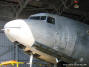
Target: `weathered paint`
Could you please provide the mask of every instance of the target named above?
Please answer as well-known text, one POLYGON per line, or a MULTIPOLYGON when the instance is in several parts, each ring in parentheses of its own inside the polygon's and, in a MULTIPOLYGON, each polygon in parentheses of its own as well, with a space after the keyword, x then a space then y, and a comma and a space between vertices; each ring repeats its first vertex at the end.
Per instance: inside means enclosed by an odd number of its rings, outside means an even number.
MULTIPOLYGON (((12 37, 9 36, 14 34, 10 34, 5 31, 7 36, 8 35, 9 35, 8 37, 16 38, 11 40, 18 41, 19 43, 31 48, 31 49, 35 49, 37 48, 33 47, 36 41, 39 43, 40 43, 44 46, 45 45, 46 47, 50 47, 48 48, 55 50, 53 51, 57 51, 57 54, 58 52, 60 56, 62 55, 60 53, 64 54, 62 56, 62 57, 66 57, 65 58, 69 57, 73 59, 74 59, 76 60, 72 63, 82 63, 89 64, 88 62, 89 60, 89 56, 88 52, 89 54, 89 48, 88 50, 89 45, 87 44, 89 44, 88 39, 89 41, 89 35, 87 31, 89 30, 89 29, 88 25, 81 23, 77 21, 75 21, 71 19, 56 15, 45 13, 38 13, 40 14, 35 14, 31 16, 50 16, 54 18, 55 18, 55 24, 51 24, 46 22, 47 21, 37 20, 32 20, 28 18, 29 19, 24 20, 18 19, 20 20, 15 20, 16 22, 11 21, 12 23, 8 22, 5 26, 4 28, 7 29, 6 27, 11 25, 8 24, 10 23, 14 28, 13 22, 14 24, 16 23, 17 25, 22 24, 23 24, 27 25, 25 26, 30 28, 28 28, 24 28, 24 25, 23 26, 24 30, 21 32, 22 31, 18 29, 19 33, 18 33, 13 33, 17 35, 14 37, 15 36, 10 36, 12 37), (21 36, 21 38, 18 39, 18 38, 18 34, 20 34, 19 36, 21 36), (27 30, 31 32, 26 32, 25 31, 25 30, 29 29, 27 30), (27 44, 26 40, 28 41, 28 40, 29 39, 29 41, 27 44), (21 22, 18 21, 23 21, 23 23, 21 22), (29 38, 27 39, 25 39, 26 37, 29 38), (29 36, 28 37, 27 36, 28 33, 29 36), (29 37, 31 35, 32 38, 29 37), (24 33, 24 36, 22 34, 24 33), (25 37, 24 39, 23 37, 25 37), (32 40, 34 41, 31 41, 32 40)), ((44 53, 43 55, 41 52, 41 54, 38 52, 36 52, 36 53, 41 55, 42 57, 45 53, 46 54, 48 53, 41 51, 39 51, 44 53)), ((52 57, 50 60, 48 59, 49 60, 45 59, 47 60, 45 61, 50 61, 52 64, 51 60, 54 59, 52 57)), ((62 60, 65 61, 63 58, 58 57, 56 57, 62 60)), ((16 32, 13 28, 9 28, 11 31, 11 29, 16 32)), ((57 58, 54 56, 49 54, 51 56, 55 58, 57 58)), ((40 59, 43 59, 47 57, 47 56, 43 58, 40 59)), ((35 52, 34 50, 31 51, 35 52)), ((38 48, 41 49, 41 47, 38 48)), ((54 61, 55 64, 56 62, 54 61)), ((46 49, 45 51, 47 51, 46 49)))

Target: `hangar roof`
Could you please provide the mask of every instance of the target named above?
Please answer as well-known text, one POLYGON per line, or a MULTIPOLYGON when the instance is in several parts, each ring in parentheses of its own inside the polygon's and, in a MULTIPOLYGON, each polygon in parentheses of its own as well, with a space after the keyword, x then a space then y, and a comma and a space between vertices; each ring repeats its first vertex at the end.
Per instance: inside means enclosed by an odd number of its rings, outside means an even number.
POLYGON ((85 23, 89 24, 89 18, 88 20, 89 16, 89 0, 77 0, 78 2, 79 8, 74 8, 74 3, 75 5, 74 1, 76 0, 54 0, 56 1, 52 0, 0 0, 0 6, 8 7, 6 6, 11 7, 12 7, 16 9, 16 17, 15 15, 16 18, 20 17, 20 16, 22 13, 26 14, 26 18, 27 17, 31 14, 43 12, 50 13, 52 13, 65 16, 72 18, 76 20, 83 21, 85 23))

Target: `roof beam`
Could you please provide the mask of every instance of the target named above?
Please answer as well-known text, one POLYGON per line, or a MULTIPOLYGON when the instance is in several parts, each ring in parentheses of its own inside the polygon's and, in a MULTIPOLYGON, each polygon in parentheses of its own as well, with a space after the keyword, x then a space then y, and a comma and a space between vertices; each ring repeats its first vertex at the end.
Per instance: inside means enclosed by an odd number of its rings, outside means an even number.
MULTIPOLYGON (((25 0, 25 1, 22 5, 18 11, 17 13, 16 11, 16 17, 14 18, 18 18, 18 17, 23 10, 27 5, 29 2, 29 1, 33 1, 31 0, 25 0)), ((19 3, 21 4, 20 1, 19 3)))
POLYGON ((71 13, 77 15, 83 16, 87 14, 87 12, 82 11, 74 9, 65 9, 64 12, 71 13))
POLYGON ((20 6, 21 8, 22 6, 23 1, 21 0, 17 0, 20 6))

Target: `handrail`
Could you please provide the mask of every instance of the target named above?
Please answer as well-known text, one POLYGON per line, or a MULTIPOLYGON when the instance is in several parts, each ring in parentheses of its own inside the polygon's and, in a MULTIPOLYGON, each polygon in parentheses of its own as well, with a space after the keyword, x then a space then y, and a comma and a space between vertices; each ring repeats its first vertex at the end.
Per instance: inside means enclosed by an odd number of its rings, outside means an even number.
POLYGON ((2 62, 1 61, 0 66, 4 65, 8 66, 6 65, 10 65, 14 66, 16 63, 17 67, 19 67, 19 64, 24 64, 24 62, 18 62, 15 60, 10 60, 12 61, 8 61, 2 62))

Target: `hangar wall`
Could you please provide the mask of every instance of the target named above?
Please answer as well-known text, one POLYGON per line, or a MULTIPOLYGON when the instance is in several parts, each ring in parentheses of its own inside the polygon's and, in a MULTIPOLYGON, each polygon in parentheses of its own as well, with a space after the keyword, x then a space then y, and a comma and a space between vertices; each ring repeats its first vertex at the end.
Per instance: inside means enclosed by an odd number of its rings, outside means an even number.
MULTIPOLYGON (((19 47, 18 50, 16 50, 15 46, 14 46, 14 44, 9 41, 3 32, 3 31, 1 31, 2 28, 2 29, 5 23, 9 21, 12 20, 13 17, 14 17, 14 12, 10 8, 3 8, 3 7, 0 7, 0 9, 2 9, 2 10, 0 10, 0 62, 2 62, 2 61, 17 60, 18 57, 18 61, 21 61, 21 62, 26 62, 26 63, 29 63, 29 60, 30 60, 30 56, 24 53, 19 47), (18 55, 16 55, 16 51, 18 51, 18 55)), ((33 67, 48 67, 48 63, 42 61, 35 58, 34 58, 33 62, 38 63, 38 64, 33 64, 33 67), (39 63, 41 63, 39 64, 39 63), (41 65, 40 64, 41 64, 41 65)), ((30 67, 30 65, 29 64, 22 64, 21 67, 30 67)))

